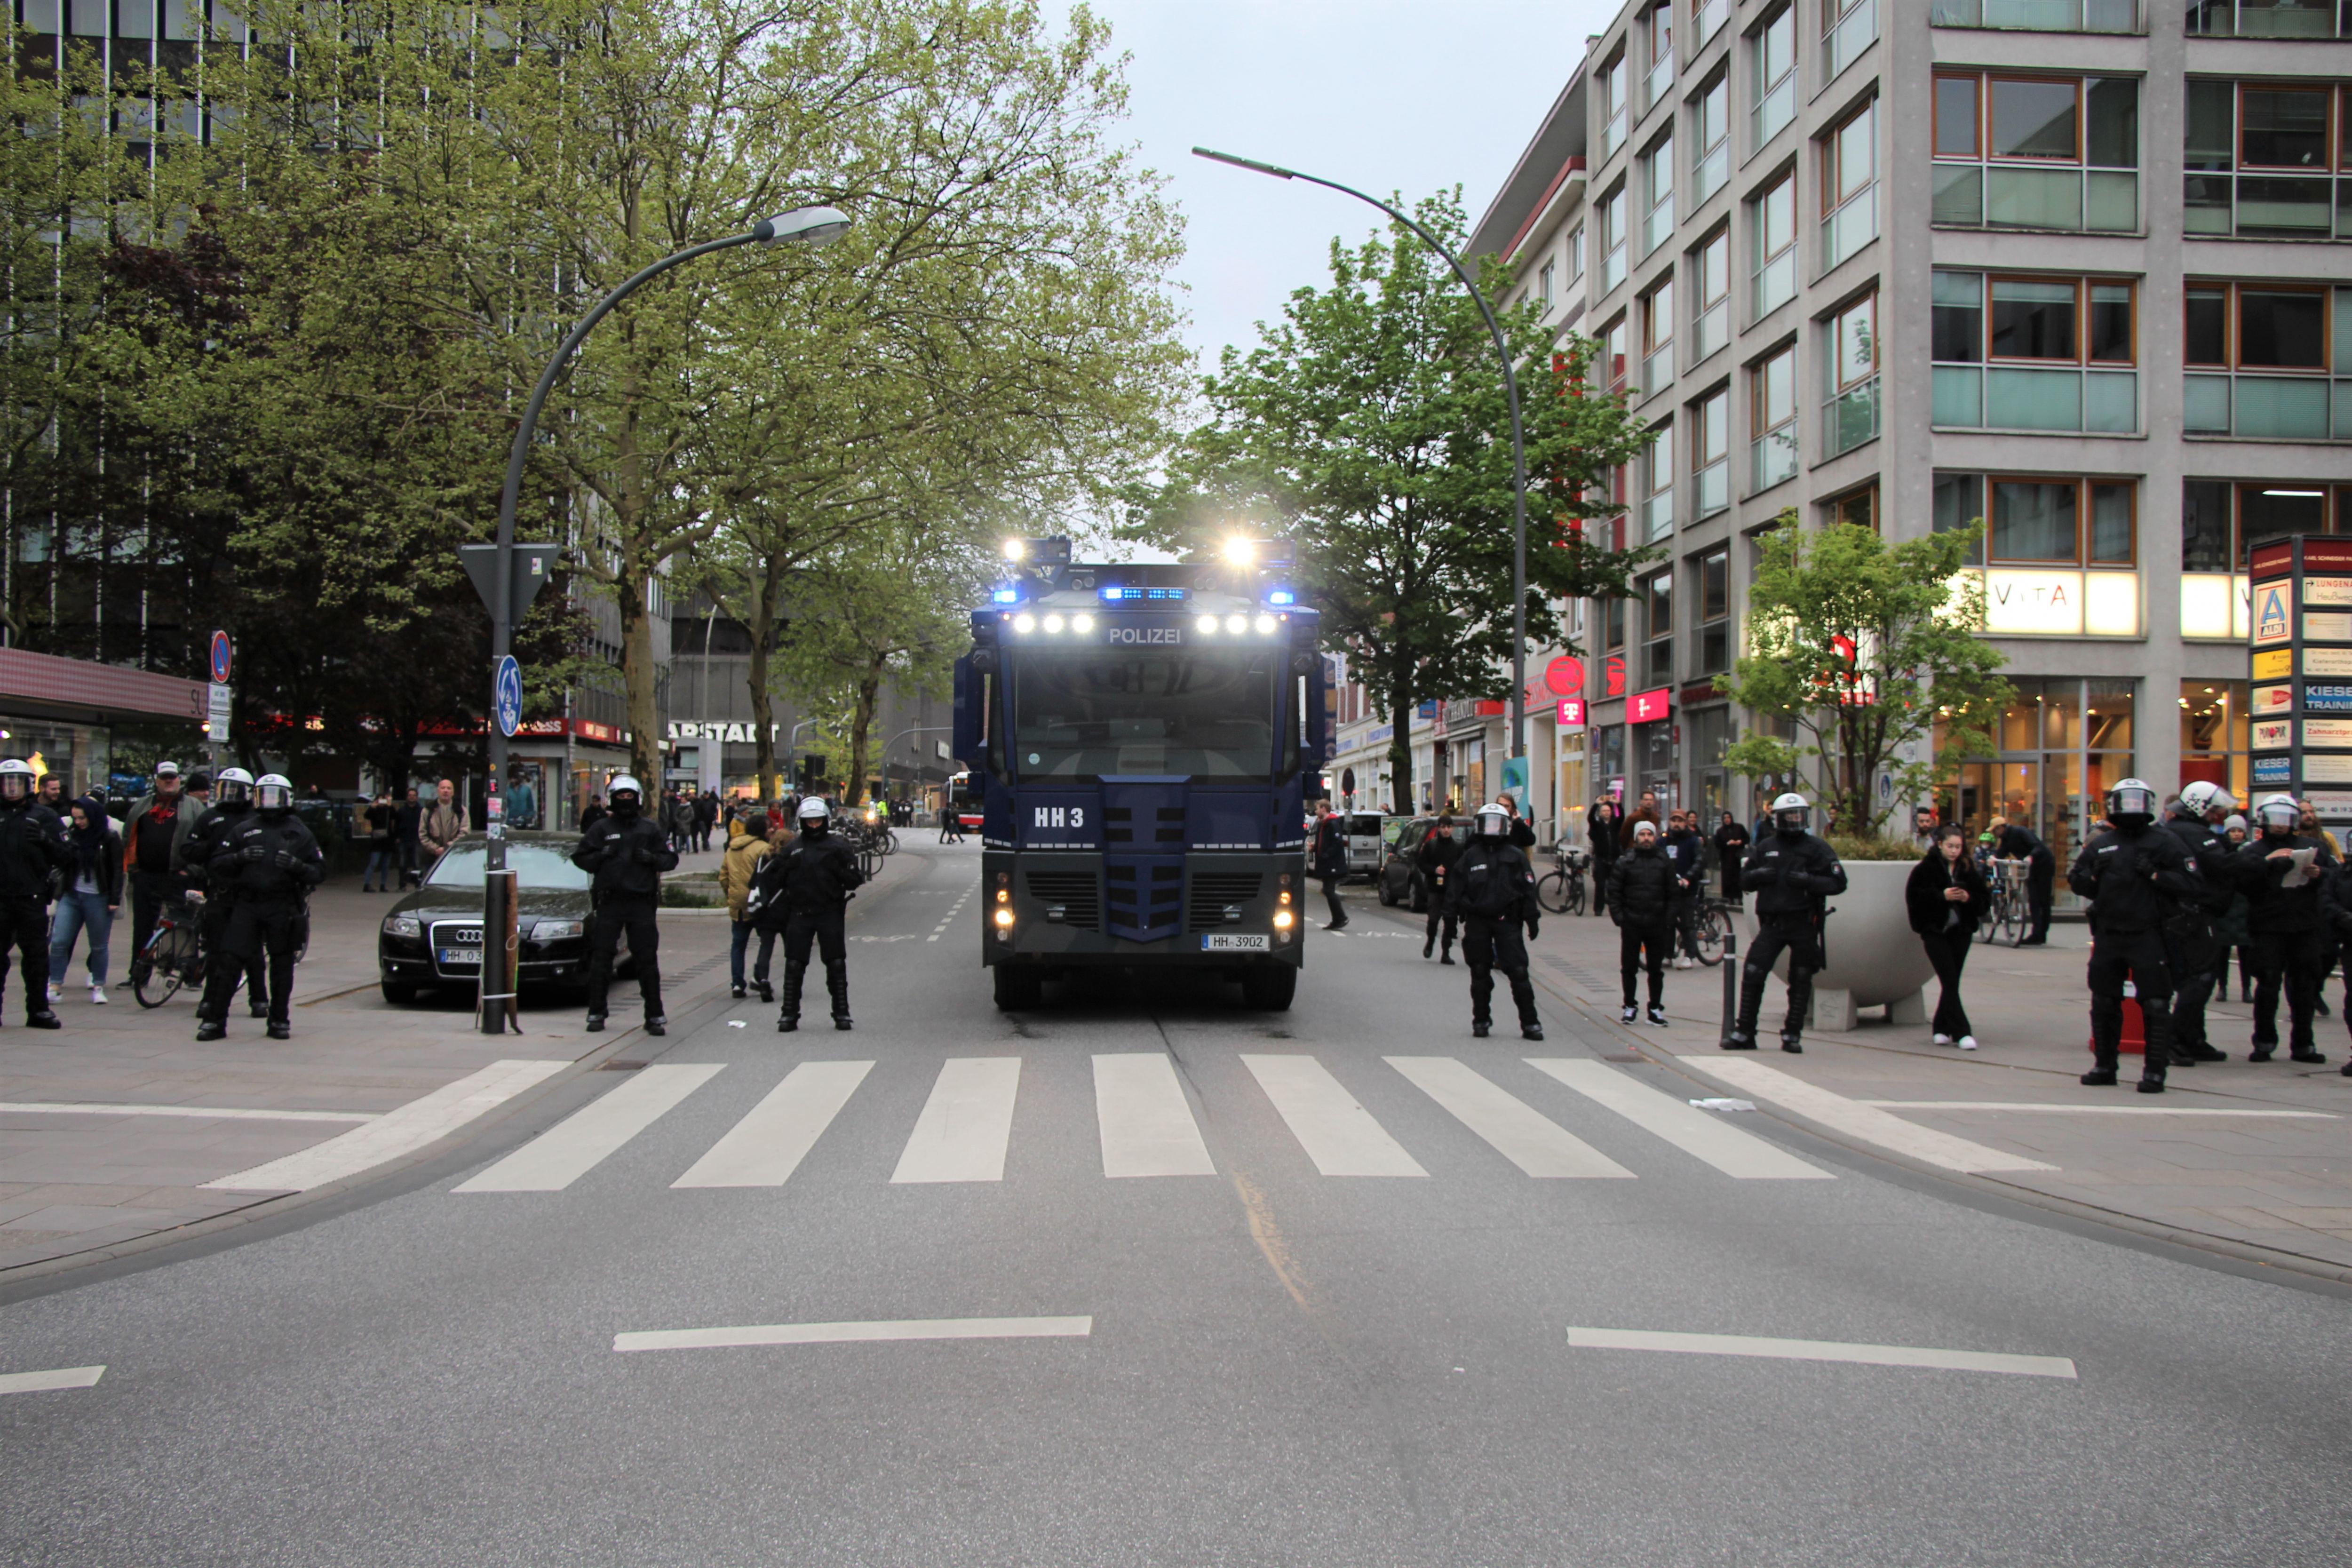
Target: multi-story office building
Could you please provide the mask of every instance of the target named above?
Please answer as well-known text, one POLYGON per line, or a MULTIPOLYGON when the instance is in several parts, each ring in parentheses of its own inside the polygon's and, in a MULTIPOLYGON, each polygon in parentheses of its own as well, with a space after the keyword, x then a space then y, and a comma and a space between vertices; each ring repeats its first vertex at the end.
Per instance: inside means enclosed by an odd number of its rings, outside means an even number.
POLYGON ((1661 548, 1633 598, 1590 607, 1582 732, 1543 720, 1529 740, 1563 805, 1614 787, 1748 813, 1755 784, 1726 773, 1719 752, 1750 723, 1712 690, 1738 653, 1757 533, 1790 510, 1809 525, 1856 521, 1898 540, 1982 517, 1990 627, 2019 695, 1990 756, 1966 758, 1953 802, 1971 824, 2001 810, 2064 848, 2078 837, 2107 784, 2134 772, 2168 788, 2199 777, 2250 787, 2244 558, 2248 540, 2276 532, 2352 530, 2352 0, 1634 0, 1598 36, 1477 231, 1475 248, 1515 261, 1517 298, 1547 299, 1558 324, 1601 342, 1601 370, 1657 436, 1646 458, 1620 475, 1623 540, 1661 548))

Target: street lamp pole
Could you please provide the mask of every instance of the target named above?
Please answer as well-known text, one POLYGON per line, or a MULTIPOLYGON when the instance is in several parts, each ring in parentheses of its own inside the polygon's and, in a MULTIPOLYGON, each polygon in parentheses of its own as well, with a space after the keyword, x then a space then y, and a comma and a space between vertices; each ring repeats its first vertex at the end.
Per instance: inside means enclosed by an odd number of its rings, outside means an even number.
POLYGON ((1445 261, 1464 284, 1489 330, 1501 366, 1509 413, 1513 455, 1514 502, 1513 691, 1511 710, 1512 758, 1526 757, 1526 650, 1527 537, 1526 468, 1521 409, 1514 365, 1498 321, 1464 263, 1415 219, 1390 204, 1345 184, 1287 168, 1196 146, 1191 150, 1197 156, 1286 180, 1299 180, 1337 191, 1376 207, 1412 232, 1445 261))

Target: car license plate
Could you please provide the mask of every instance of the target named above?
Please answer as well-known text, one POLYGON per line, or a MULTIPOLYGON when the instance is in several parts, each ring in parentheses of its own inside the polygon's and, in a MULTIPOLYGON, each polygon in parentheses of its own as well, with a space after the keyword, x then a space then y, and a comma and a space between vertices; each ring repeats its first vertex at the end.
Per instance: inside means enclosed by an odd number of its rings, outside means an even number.
POLYGON ((480 961, 480 949, 469 947, 443 947, 437 950, 438 962, 444 965, 465 964, 478 964, 480 961))
POLYGON ((1202 937, 1202 950, 1210 952, 1266 952, 1270 950, 1270 938, 1264 934, 1243 934, 1212 933, 1202 937))

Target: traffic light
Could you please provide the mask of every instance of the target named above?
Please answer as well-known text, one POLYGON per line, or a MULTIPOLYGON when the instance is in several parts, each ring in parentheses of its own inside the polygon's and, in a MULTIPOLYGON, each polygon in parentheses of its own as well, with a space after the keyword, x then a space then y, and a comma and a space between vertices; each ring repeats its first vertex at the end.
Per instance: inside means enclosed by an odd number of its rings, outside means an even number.
POLYGON ((811 754, 804 757, 802 773, 802 786, 804 792, 814 789, 820 789, 826 775, 828 758, 819 754, 811 754))

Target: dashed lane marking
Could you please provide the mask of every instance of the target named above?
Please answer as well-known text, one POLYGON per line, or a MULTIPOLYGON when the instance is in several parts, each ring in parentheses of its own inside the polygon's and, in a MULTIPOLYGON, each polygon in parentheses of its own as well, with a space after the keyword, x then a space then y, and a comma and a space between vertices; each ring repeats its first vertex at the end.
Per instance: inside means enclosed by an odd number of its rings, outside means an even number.
POLYGON ((1567 1330, 1570 1344, 1576 1348, 1629 1350, 1844 1363, 1876 1365, 1984 1372, 2076 1380, 2075 1363, 2069 1358, 1997 1352, 1721 1334, 1612 1329, 1571 1326, 1567 1330))
POLYGON ((5 1394, 81 1388, 94 1385, 107 1370, 105 1364, 15 1373, 0 1374, 0 1394, 5 1394))
POLYGON ((930 942, 938 942, 953 922, 962 909, 981 884, 976 880, 966 888, 934 930, 925 940, 930 942))
POLYGON ((1091 1336, 1091 1316, 859 1321, 761 1325, 688 1330, 622 1332, 614 1336, 613 1349, 619 1352, 685 1349, 855 1342, 1091 1336))

